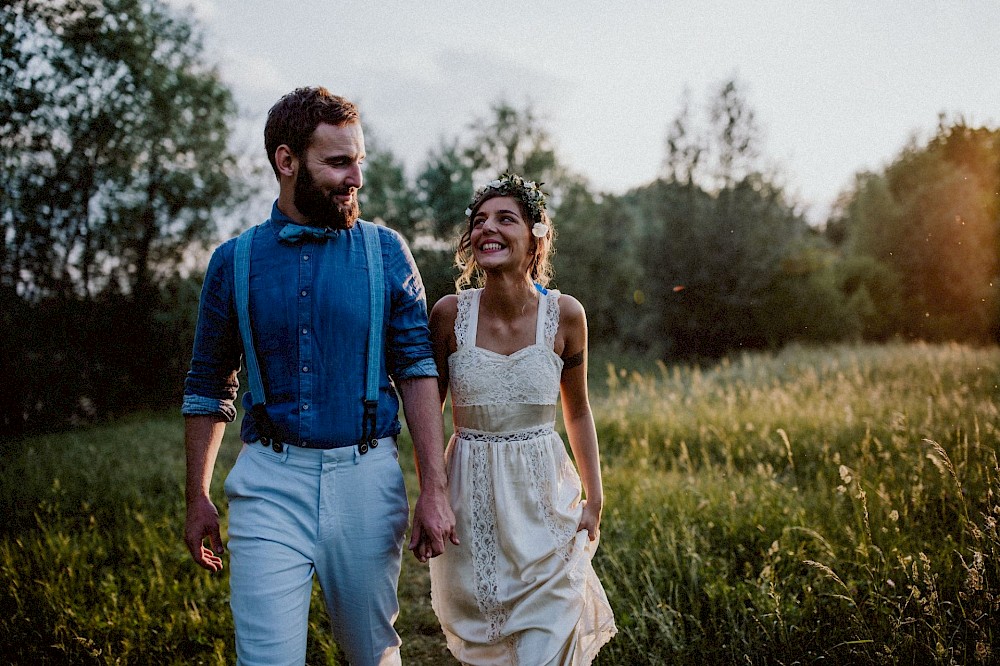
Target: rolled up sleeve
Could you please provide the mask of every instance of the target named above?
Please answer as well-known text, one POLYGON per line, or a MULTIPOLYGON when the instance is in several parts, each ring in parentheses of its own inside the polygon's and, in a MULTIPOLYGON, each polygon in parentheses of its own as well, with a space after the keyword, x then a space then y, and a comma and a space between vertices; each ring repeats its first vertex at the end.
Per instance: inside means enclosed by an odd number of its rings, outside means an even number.
POLYGON ((186 379, 181 411, 184 416, 218 415, 231 422, 236 418, 235 402, 239 387, 237 375, 240 368, 241 350, 233 296, 233 259, 234 241, 229 241, 218 248, 211 258, 202 289, 191 364, 186 379))
POLYGON ((233 422, 237 415, 237 411, 235 407, 234 400, 222 399, 214 399, 196 395, 184 395, 181 412, 185 416, 213 416, 218 415, 223 417, 226 422, 233 422))

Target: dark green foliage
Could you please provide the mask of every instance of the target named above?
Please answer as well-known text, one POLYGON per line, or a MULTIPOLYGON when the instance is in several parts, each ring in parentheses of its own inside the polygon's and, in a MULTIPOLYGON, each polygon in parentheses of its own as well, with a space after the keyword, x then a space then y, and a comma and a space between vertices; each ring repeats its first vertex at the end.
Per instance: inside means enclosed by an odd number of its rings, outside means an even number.
POLYGON ((667 359, 692 358, 716 359, 732 351, 779 347, 792 341, 820 342, 858 337, 861 325, 838 281, 836 254, 825 239, 808 224, 773 178, 758 169, 760 131, 736 81, 727 81, 710 104, 709 132, 696 134, 686 107, 669 127, 662 178, 620 197, 594 197, 582 184, 568 188, 557 211, 556 278, 560 287, 578 296, 587 308, 594 341, 667 359))
POLYGON ((418 195, 422 210, 429 223, 430 230, 436 237, 454 242, 462 233, 466 219, 464 212, 470 202, 475 186, 473 182, 473 169, 456 140, 443 143, 428 155, 426 162, 417 179, 418 195))
POLYGON ((884 342, 892 338, 900 329, 901 286, 899 276, 887 266, 870 256, 847 255, 833 267, 838 289, 847 299, 848 312, 853 319, 852 328, 859 330, 862 338, 869 341, 884 342))
POLYGON ((560 169, 549 133, 541 121, 531 108, 517 109, 504 101, 492 106, 490 118, 477 118, 470 126, 471 136, 463 154, 477 179, 476 186, 481 187, 484 182, 507 172, 519 174, 529 180, 549 185, 544 191, 551 195, 559 180, 560 169))
POLYGON ((364 219, 386 224, 398 231, 411 241, 419 231, 420 211, 416 193, 409 186, 402 165, 390 150, 381 147, 371 131, 366 133, 366 143, 367 155, 364 164, 364 185, 358 193, 360 207, 363 212, 364 219))
POLYGON ((734 350, 776 348, 795 340, 816 342, 852 338, 856 332, 850 323, 844 297, 835 281, 833 271, 835 258, 825 242, 785 200, 782 192, 762 177, 753 175, 712 195, 695 185, 659 180, 622 198, 621 205, 637 219, 632 226, 641 240, 638 251, 643 281, 636 287, 643 295, 642 338, 653 353, 665 358, 717 358, 734 350))
POLYGON ((170 309, 193 307, 190 298, 179 298, 177 271, 188 253, 217 233, 215 214, 235 202, 239 187, 227 143, 234 107, 229 91, 201 60, 202 44, 192 24, 155 0, 60 1, 16 0, 0 7, 0 156, 0 232, 5 240, 0 258, 0 297, 12 325, 3 327, 2 347, 20 351, 2 367, 15 381, 0 410, 5 428, 56 426, 165 399, 180 382, 178 359, 190 352, 181 346, 190 340, 189 316, 170 309))
POLYGON ((0 145, 3 149, 3 229, 9 255, 3 267, 4 281, 28 299, 87 297, 107 291, 143 295, 174 269, 193 240, 206 240, 215 231, 212 211, 230 201, 233 160, 226 145, 234 107, 228 90, 219 81, 216 72, 201 63, 201 43, 191 24, 154 0, 111 0, 100 3, 71 0, 51 2, 20 0, 4 5, 0 49, 15 64, 3 67, 0 89, 0 145))
POLYGON ((615 345, 634 348, 641 345, 642 328, 637 325, 644 312, 641 306, 642 267, 638 261, 640 246, 635 240, 641 236, 635 220, 614 196, 598 201, 580 181, 567 186, 553 224, 556 231, 555 253, 553 257, 556 286, 577 298, 587 309, 590 339, 615 345))
POLYGON ((200 283, 192 279, 175 278, 165 282, 145 304, 146 312, 138 308, 134 297, 106 292, 89 299, 45 300, 33 305, 13 297, 4 312, 3 346, 5 379, 2 394, 2 428, 10 435, 25 429, 44 430, 59 429, 105 417, 125 414, 138 408, 178 404, 193 342, 200 283))

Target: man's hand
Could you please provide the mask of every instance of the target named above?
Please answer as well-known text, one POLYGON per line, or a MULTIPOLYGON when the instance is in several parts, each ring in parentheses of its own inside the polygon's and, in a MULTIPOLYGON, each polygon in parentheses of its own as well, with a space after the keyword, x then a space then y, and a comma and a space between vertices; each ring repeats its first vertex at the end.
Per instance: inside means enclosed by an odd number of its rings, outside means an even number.
POLYGON ((421 490, 415 507, 409 547, 419 561, 423 562, 444 553, 446 539, 458 546, 459 541, 455 531, 455 518, 449 502, 447 480, 444 466, 442 434, 443 430, 441 406, 437 379, 433 377, 421 377, 404 380, 399 383, 405 417, 413 442, 417 474, 421 490))
POLYGON ((188 503, 185 527, 185 542, 194 560, 197 564, 210 571, 215 572, 221 571, 223 567, 221 556, 224 551, 219 525, 219 517, 218 510, 208 497, 202 496, 188 503), (207 537, 211 545, 211 549, 205 546, 204 541, 207 537))
POLYGON ((417 559, 423 563, 443 553, 446 545, 446 540, 455 545, 460 544, 455 528, 455 518, 445 490, 422 490, 415 507, 409 548, 417 559))

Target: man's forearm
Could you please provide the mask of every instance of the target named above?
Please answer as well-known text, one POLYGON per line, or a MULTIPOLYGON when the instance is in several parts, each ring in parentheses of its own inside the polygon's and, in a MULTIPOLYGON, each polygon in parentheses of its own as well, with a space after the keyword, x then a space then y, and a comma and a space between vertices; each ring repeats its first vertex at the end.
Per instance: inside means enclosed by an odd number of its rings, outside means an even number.
POLYGON ((208 497, 214 468, 223 437, 227 421, 221 416, 198 416, 185 416, 186 483, 185 490, 188 504, 197 497, 208 497))
POLYGON ((218 512, 210 497, 210 488, 213 471, 227 421, 222 415, 191 415, 185 417, 185 443, 187 464, 185 493, 186 497, 185 542, 195 562, 209 571, 218 572, 224 567, 221 558, 224 548, 220 533, 218 512), (211 548, 206 547, 203 541, 208 538, 211 548))
POLYGON ((413 524, 409 548, 420 561, 424 562, 443 553, 447 542, 458 545, 459 540, 455 532, 455 518, 449 502, 443 451, 443 426, 436 379, 431 376, 400 381, 405 417, 413 440, 420 492, 414 511, 413 524))
POLYGON ((421 491, 428 490, 444 490, 447 485, 443 457, 443 423, 438 394, 437 380, 432 377, 421 377, 401 381, 400 386, 403 402, 405 420, 412 437, 421 491))

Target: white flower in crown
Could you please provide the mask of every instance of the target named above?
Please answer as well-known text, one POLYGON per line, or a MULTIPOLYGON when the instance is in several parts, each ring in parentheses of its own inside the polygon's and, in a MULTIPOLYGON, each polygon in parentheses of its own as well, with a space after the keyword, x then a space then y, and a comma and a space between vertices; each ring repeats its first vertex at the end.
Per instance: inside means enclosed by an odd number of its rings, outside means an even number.
MULTIPOLYGON (((471 219, 472 210, 481 203, 487 192, 491 190, 496 191, 499 195, 511 196, 521 201, 526 208, 530 218, 538 220, 543 217, 546 206, 545 196, 540 188, 540 184, 533 181, 528 181, 516 174, 504 173, 503 175, 488 182, 474 195, 472 204, 466 209, 466 216, 471 219)), ((548 225, 541 223, 541 228, 537 232, 532 226, 532 233, 540 239, 548 233, 548 225)))
POLYGON ((542 238, 546 236, 549 229, 548 225, 538 222, 533 225, 531 231, 533 236, 537 238, 542 238))

